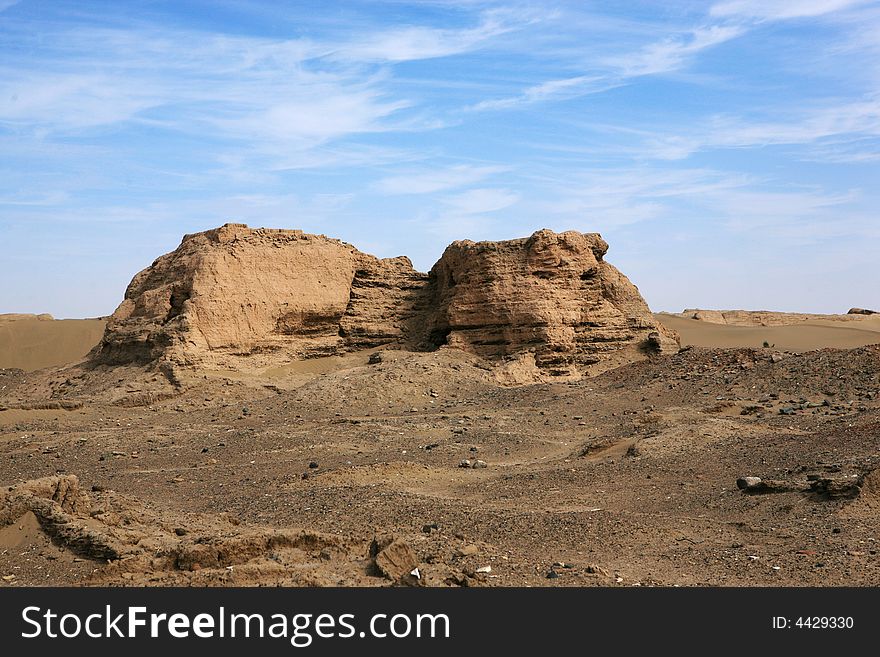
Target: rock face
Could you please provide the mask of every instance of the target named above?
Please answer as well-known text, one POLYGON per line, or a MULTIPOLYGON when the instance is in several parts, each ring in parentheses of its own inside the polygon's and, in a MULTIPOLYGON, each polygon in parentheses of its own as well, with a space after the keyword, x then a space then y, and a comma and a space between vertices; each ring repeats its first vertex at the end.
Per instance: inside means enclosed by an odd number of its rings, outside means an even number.
POLYGON ((429 350, 448 345, 493 360, 528 357, 542 376, 577 376, 597 365, 622 363, 646 353, 677 349, 676 336, 656 323, 636 287, 603 259, 608 246, 598 234, 538 232, 529 238, 502 242, 454 242, 428 275, 415 271, 407 257, 380 260, 340 241, 295 230, 250 229, 242 224, 227 224, 219 228, 185 236, 180 246, 135 276, 90 359, 107 365, 156 363, 161 367, 193 366, 236 367, 242 360, 259 365, 332 355, 389 344, 411 350, 429 350))
POLYGON ((602 260, 609 246, 598 234, 584 234, 572 231, 557 234, 549 230, 540 230, 528 238, 499 242, 457 241, 450 245, 431 272, 434 306, 428 325, 428 340, 436 345, 446 344, 492 359, 528 352, 534 354, 535 364, 541 371, 552 376, 573 376, 606 360, 619 361, 623 350, 631 360, 633 350, 656 351, 677 350, 678 345, 674 336, 655 321, 636 287, 614 267, 602 260))
POLYGON ((157 259, 152 265, 135 276, 126 291, 124 301, 110 318, 103 340, 94 353, 94 358, 107 364, 146 363, 161 360, 177 365, 234 365, 237 358, 268 356, 281 352, 289 361, 331 355, 347 349, 371 347, 393 341, 408 341, 404 324, 417 304, 414 299, 427 283, 427 276, 416 272, 406 257, 383 260, 364 254, 345 242, 292 230, 250 229, 244 224, 227 224, 217 229, 185 236, 178 249, 157 259))

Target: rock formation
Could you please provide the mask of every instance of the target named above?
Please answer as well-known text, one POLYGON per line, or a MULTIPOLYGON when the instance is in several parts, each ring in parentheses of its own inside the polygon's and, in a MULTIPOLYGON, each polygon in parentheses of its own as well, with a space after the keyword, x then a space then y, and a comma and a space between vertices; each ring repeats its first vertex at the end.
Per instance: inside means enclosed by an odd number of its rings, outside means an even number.
POLYGON ((431 272, 434 306, 428 326, 428 339, 435 344, 447 344, 491 359, 508 356, 527 351, 534 354, 536 367, 550 376, 573 376, 605 360, 617 361, 620 351, 632 352, 633 348, 649 351, 678 350, 676 338, 655 321, 636 287, 614 267, 602 260, 609 246, 598 234, 584 234, 572 231, 557 234, 549 230, 541 230, 526 238, 500 242, 457 241, 450 245, 431 272))
POLYGON ((295 230, 251 229, 242 224, 227 224, 219 228, 185 236, 180 246, 135 276, 91 358, 94 363, 113 365, 154 363, 163 366, 235 367, 243 359, 258 365, 320 357, 387 344, 410 350, 431 350, 447 344, 491 360, 531 357, 540 375, 576 377, 598 365, 615 365, 648 353, 677 349, 676 336, 656 322, 635 286, 603 259, 608 246, 598 234, 538 232, 529 238, 500 242, 454 242, 428 275, 415 271, 407 257, 379 259, 340 241, 295 230))

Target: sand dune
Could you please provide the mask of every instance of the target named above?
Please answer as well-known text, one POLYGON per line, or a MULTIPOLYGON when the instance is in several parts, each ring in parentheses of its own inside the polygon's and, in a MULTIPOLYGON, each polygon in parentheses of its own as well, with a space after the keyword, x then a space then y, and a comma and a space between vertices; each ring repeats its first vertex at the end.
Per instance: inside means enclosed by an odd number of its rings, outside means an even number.
POLYGON ((18 368, 28 371, 75 362, 85 356, 100 340, 103 334, 105 323, 104 319, 75 319, 55 320, 49 315, 0 314, 0 368, 18 368))
POLYGON ((802 352, 825 348, 853 348, 880 343, 880 316, 867 316, 857 322, 837 322, 833 320, 816 320, 777 326, 747 326, 718 324, 659 312, 655 317, 665 326, 678 332, 683 346, 691 345, 702 347, 745 347, 760 348, 766 342, 778 349, 796 352, 802 352))

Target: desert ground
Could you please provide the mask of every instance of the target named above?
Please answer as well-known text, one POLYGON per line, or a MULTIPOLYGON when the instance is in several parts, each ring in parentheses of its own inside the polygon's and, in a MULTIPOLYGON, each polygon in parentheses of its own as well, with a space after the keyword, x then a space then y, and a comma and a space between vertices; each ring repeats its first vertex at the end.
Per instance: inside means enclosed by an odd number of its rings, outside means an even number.
MULTIPOLYGON (((319 358, 265 371, 205 372, 176 394, 136 396, 143 374, 137 370, 91 371, 71 366, 37 371, 49 355, 2 345, 6 369, 0 370, 0 476, 6 496, 0 531, 0 574, 4 585, 389 585, 370 556, 371 543, 393 533, 407 558, 417 561, 422 583, 433 585, 509 586, 790 585, 880 585, 880 474, 880 348, 854 345, 880 341, 875 316, 841 326, 807 322, 778 327, 723 326, 675 316, 660 316, 682 334, 684 349, 578 381, 501 387, 481 359, 449 347, 425 354, 377 348, 349 356, 319 358), (51 377, 73 391, 82 386, 120 386, 130 391, 128 406, 66 393, 67 405, 29 402, 51 377), (763 479, 756 490, 739 490, 736 480, 749 476, 763 479)), ((97 341, 94 332, 76 329, 77 346, 68 322, 24 319, 5 321, 4 340, 24 335, 14 323, 40 326, 42 339, 56 330, 68 354, 84 353, 97 341)))
POLYGON ((598 234, 541 230, 526 238, 501 242, 453 242, 427 275, 416 271, 407 257, 379 259, 338 240, 291 231, 229 225, 184 237, 180 246, 134 277, 119 308, 106 320, 58 321, 46 316, 5 316, 0 323, 0 573, 1 585, 610 586, 877 586, 880 577, 880 315, 865 311, 831 315, 703 310, 652 314, 635 285, 603 258, 609 246, 598 234))

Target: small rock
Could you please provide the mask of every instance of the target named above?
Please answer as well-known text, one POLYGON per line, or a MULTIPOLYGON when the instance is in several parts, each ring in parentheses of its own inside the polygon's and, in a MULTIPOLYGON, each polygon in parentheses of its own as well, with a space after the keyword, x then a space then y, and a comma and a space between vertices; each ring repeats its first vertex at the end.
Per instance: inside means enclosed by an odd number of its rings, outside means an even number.
POLYGON ((736 480, 736 484, 739 489, 744 490, 755 487, 759 486, 762 482, 761 477, 750 476, 746 476, 736 480))
POLYGON ((555 579, 560 577, 560 575, 554 570, 552 569, 547 572, 546 577, 548 579, 555 579))
POLYGON ((439 531, 440 527, 438 523, 434 522, 433 523, 425 524, 422 529, 423 533, 429 534, 435 531, 439 531))
POLYGON ((488 464, 486 463, 488 462, 478 459, 473 462, 473 463, 471 467, 474 469, 480 469, 487 468, 488 464))
POLYGON ((456 555, 460 557, 472 556, 479 553, 479 547, 474 544, 468 544, 463 546, 456 551, 456 555))
POLYGON ((421 573, 417 578, 412 572, 418 570, 418 563, 415 553, 409 545, 400 539, 388 535, 374 538, 370 547, 370 554, 373 559, 376 569, 383 575, 390 580, 400 584, 416 586, 421 584, 421 573))
POLYGON ((459 464, 458 467, 463 468, 471 468, 472 466, 471 461, 467 459, 463 459, 459 464))
POLYGON ((483 573, 487 574, 492 572, 492 569, 490 565, 488 565, 477 568, 475 572, 479 574, 479 573, 483 573))
POLYGON ((319 466, 317 462, 315 461, 311 461, 308 466, 311 469, 317 469, 319 466))

